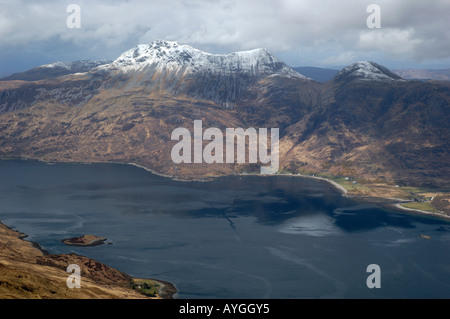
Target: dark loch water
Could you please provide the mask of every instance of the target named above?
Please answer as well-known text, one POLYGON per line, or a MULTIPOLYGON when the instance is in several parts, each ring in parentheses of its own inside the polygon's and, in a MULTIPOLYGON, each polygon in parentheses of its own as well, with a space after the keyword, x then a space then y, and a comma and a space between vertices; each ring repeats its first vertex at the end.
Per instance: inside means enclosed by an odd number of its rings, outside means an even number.
POLYGON ((75 252, 96 259, 137 277, 159 278, 174 283, 179 290, 177 298, 450 298, 450 222, 389 211, 340 196, 330 185, 325 182, 292 176, 264 177, 260 176, 230 177, 219 178, 213 182, 179 182, 154 175, 134 166, 110 164, 49 164, 33 161, 0 161, 0 220, 7 225, 28 234, 29 240, 36 241, 45 249, 53 253, 75 252), (75 247, 62 245, 61 239, 83 234, 94 234, 107 237, 113 244, 93 247, 75 247), (369 264, 378 264, 381 269, 381 289, 369 289, 365 283, 369 274, 365 271, 369 264), (420 234, 431 235, 431 240, 421 239, 420 234))

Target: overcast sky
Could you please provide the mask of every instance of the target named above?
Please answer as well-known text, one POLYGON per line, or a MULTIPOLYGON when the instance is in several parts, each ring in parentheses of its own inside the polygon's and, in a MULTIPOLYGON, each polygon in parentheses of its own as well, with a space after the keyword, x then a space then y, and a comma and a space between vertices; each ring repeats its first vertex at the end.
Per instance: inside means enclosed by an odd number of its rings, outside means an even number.
POLYGON ((157 39, 173 40, 213 53, 225 53, 262 47, 266 48, 291 66, 314 66, 338 68, 360 60, 372 60, 391 68, 413 67, 428 68, 450 68, 450 0, 290 0, 222 0, 218 1, 204 0, 183 1, 163 0, 146 1, 132 0, 69 0, 32 1, 28 0, 0 0, 0 76, 28 69, 34 66, 59 61, 67 61, 87 59, 114 59, 124 51, 138 44, 151 42, 157 39), (66 22, 68 15, 66 8, 70 3, 79 4, 81 11, 81 28, 68 29, 66 22), (369 29, 366 22, 368 17, 367 6, 372 3, 378 4, 381 10, 381 29, 369 29))

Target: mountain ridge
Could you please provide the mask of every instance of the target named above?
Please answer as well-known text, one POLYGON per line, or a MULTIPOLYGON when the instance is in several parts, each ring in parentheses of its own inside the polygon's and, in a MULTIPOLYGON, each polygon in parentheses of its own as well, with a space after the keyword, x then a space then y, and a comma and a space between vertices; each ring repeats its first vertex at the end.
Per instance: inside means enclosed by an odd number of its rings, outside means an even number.
POLYGON ((364 80, 365 81, 405 81, 400 76, 394 73, 385 67, 371 61, 360 61, 347 66, 339 71, 336 75, 333 80, 336 81, 364 80))
POLYGON ((291 69, 283 62, 270 53, 267 49, 261 48, 251 50, 234 52, 227 54, 213 54, 198 50, 188 45, 180 45, 175 41, 169 41, 157 40, 147 45, 141 44, 123 53, 115 60, 111 63, 98 68, 101 69, 116 68, 124 72, 140 70, 156 65, 156 70, 169 69, 172 71, 179 71, 183 69, 188 72, 203 72, 207 71, 215 73, 248 73, 254 76, 263 75, 279 75, 292 76, 307 79, 307 78, 291 69))
POLYGON ((38 66, 26 71, 12 74, 6 77, 0 78, 0 81, 22 80, 25 81, 36 81, 40 80, 51 79, 61 76, 77 73, 82 73, 87 72, 96 67, 100 65, 110 63, 110 60, 76 60, 78 61, 60 62, 56 62, 48 64, 38 66))
MULTIPOLYGON (((340 80, 321 83, 296 76, 278 76, 276 68, 270 73, 259 75, 238 68, 228 72, 197 71, 186 74, 170 69, 159 71, 151 61, 149 70, 124 72, 112 68, 111 64, 99 66, 81 74, 72 74, 57 78, 33 82, 15 81, 0 81, 0 156, 22 156, 59 161, 105 161, 135 163, 162 174, 186 178, 202 177, 254 170, 252 165, 175 165, 170 158, 170 150, 174 143, 170 139, 171 131, 177 127, 191 128, 194 120, 202 119, 205 127, 216 127, 223 129, 230 127, 280 128, 280 169, 303 174, 324 173, 367 180, 407 184, 449 187, 450 173, 447 159, 450 154, 450 132, 447 124, 450 120, 450 86, 437 83, 400 80, 383 67, 370 64, 375 70, 375 80, 370 75, 360 82, 356 66, 341 70, 340 80)), ((144 57, 146 48, 141 51, 128 50, 126 56, 134 60, 144 57)), ((259 49, 256 54, 267 54, 259 49)))

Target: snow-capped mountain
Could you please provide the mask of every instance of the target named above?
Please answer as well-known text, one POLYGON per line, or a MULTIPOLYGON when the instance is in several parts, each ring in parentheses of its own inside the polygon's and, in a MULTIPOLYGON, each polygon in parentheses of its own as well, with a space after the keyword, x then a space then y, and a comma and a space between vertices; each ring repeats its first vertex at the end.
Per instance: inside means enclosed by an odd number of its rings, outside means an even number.
MULTIPOLYGON (((309 80, 292 70, 266 50, 259 49, 222 55, 209 54, 175 42, 157 41, 147 45, 140 45, 123 53, 115 61, 95 67, 89 71, 36 81, 0 81, 0 156, 23 156, 49 160, 136 163, 160 173, 185 178, 196 178, 252 170, 254 166, 202 165, 182 166, 174 163, 170 157, 172 145, 171 134, 176 127, 192 128, 193 120, 202 119, 205 127, 216 127, 222 129, 230 127, 280 128, 280 167, 292 172, 321 173, 349 176, 364 180, 384 180, 399 184, 414 183, 418 185, 449 187, 448 148, 450 141, 450 89, 446 83, 405 81, 387 69, 373 62, 359 62, 342 69, 334 80, 325 83, 309 80)), ((53 70, 75 71, 72 65, 56 63, 39 68, 46 76, 53 70)))
POLYGON ((374 62, 370 61, 361 61, 352 64, 346 67, 339 72, 335 77, 335 81, 344 81, 356 79, 358 80, 373 81, 385 81, 398 80, 403 81, 402 78, 385 67, 374 62))
POLYGON ((86 72, 90 70, 95 67, 106 64, 111 63, 111 61, 109 60, 78 60, 80 61, 58 62, 57 62, 40 66, 36 67, 42 69, 48 68, 46 69, 54 69, 59 68, 69 70, 74 70, 82 72, 86 72))
POLYGON ((134 71, 138 71, 181 72, 186 74, 193 73, 205 73, 203 72, 222 74, 247 74, 253 76, 265 76, 274 75, 294 77, 304 79, 309 79, 293 70, 273 55, 267 50, 262 48, 246 51, 236 52, 228 54, 212 54, 198 50, 188 45, 181 45, 174 41, 168 41, 158 40, 148 44, 141 44, 123 53, 114 61, 110 64, 100 67, 99 70, 115 69, 126 73, 134 71))
POLYGON ((176 42, 158 40, 146 45, 139 45, 123 53, 111 63, 94 68, 90 73, 95 77, 107 77, 111 79, 110 86, 127 90, 143 89, 154 94, 166 94, 181 95, 196 99, 210 100, 218 103, 226 108, 233 108, 237 100, 244 99, 250 88, 256 85, 261 79, 270 78, 274 81, 278 79, 287 79, 291 81, 303 81, 310 82, 310 79, 293 70, 265 49, 257 49, 226 54, 212 54, 198 50, 188 45, 181 45, 176 42))

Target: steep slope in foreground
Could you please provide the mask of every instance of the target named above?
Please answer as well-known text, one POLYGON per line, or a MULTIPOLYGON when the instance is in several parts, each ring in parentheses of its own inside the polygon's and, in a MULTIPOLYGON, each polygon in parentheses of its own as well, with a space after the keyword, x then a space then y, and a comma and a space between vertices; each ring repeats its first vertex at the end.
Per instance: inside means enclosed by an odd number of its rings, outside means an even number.
POLYGON ((146 297, 130 288, 131 277, 115 269, 89 258, 74 254, 67 254, 55 255, 45 254, 40 250, 36 248, 29 242, 23 240, 23 235, 11 229, 0 223, 0 299, 32 299, 36 298, 45 299, 120 299, 124 298, 135 299, 141 299, 146 297), (69 264, 78 264, 81 269, 81 289, 68 289, 66 281, 70 274, 65 270, 69 264))

